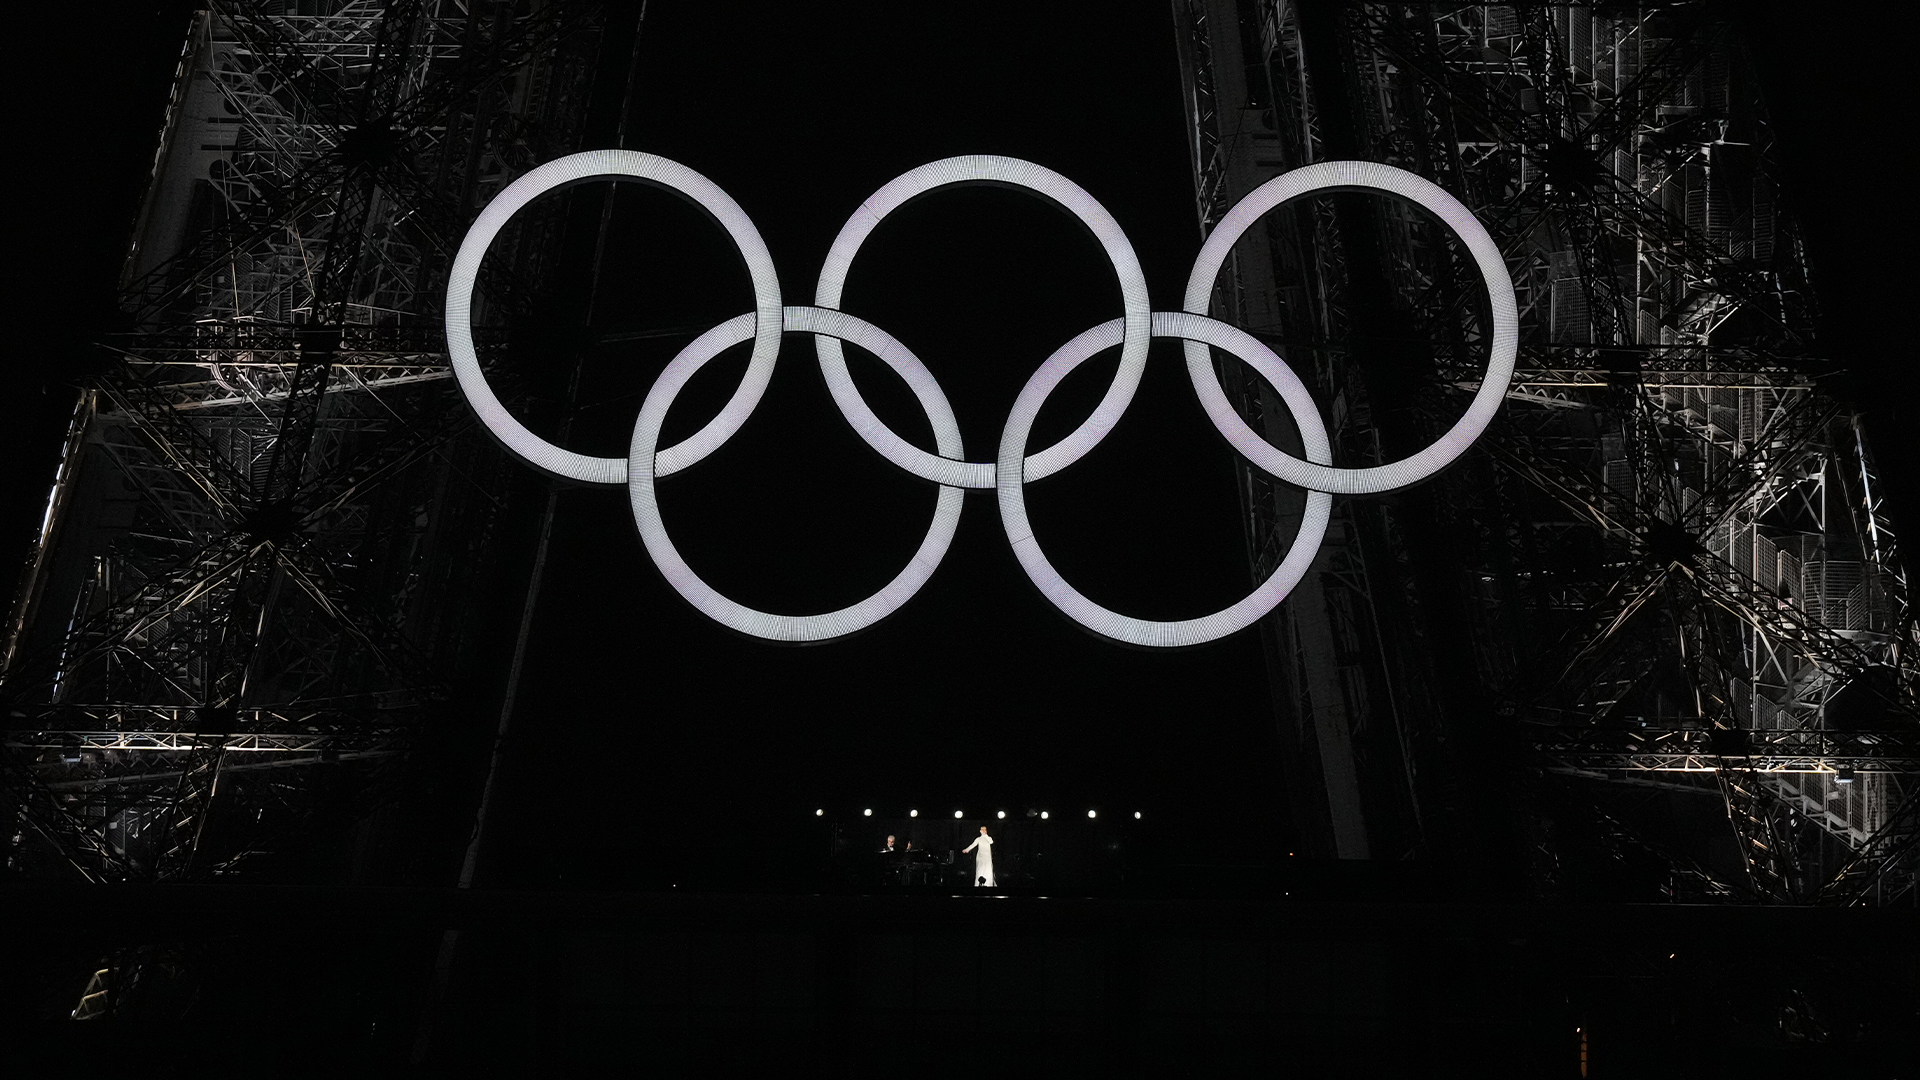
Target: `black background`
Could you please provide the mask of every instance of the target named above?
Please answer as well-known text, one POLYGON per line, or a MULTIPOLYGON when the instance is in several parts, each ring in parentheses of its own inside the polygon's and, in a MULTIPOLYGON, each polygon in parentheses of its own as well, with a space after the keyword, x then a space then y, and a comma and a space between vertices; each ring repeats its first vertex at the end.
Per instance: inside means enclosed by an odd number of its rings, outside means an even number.
MULTIPOLYGON (((1267 692, 1255 635, 1171 655, 1121 648, 1094 638, 1050 609, 1011 559, 990 493, 970 495, 955 544, 931 583, 897 616, 846 642, 787 649, 735 636, 688 609, 644 560, 619 491, 565 494, 528 665, 498 840, 512 883, 574 879, 639 884, 701 866, 703 852, 804 843, 786 825, 826 809, 857 847, 878 845, 856 811, 989 814, 1046 808, 1063 823, 1097 807, 1122 820, 1215 817, 1268 845, 1281 842, 1280 795, 1272 785, 1267 692), (617 817, 637 822, 634 857, 602 860, 604 837, 549 826, 617 817), (627 784, 587 784, 573 763, 592 747, 631 747, 627 784)), ((1177 297, 1198 244, 1170 18, 1142 9, 1132 23, 1065 12, 1019 18, 846 9, 759 14, 717 62, 701 43, 727 39, 738 12, 654 7, 650 9, 628 145, 689 163, 728 189, 762 229, 791 304, 810 301, 821 259, 852 210, 893 176, 938 157, 983 151, 1039 161, 1088 187, 1128 232, 1162 307, 1177 297)), ((895 471, 858 441, 825 394, 806 342, 790 337, 767 397, 749 425, 706 463, 661 485, 666 519, 692 566, 724 594, 769 611, 806 613, 846 606, 884 584, 916 548, 931 513, 932 489, 895 471)), ((974 186, 914 202, 881 225, 852 269, 842 307, 899 336, 942 379, 973 460, 990 460, 1017 390, 1053 347, 1120 312, 1118 286, 1099 249, 1070 216, 1024 193, 974 186)), ((1248 577, 1230 457, 1204 422, 1171 344, 1161 346, 1121 430, 1079 466, 1032 490, 1030 511, 1056 565, 1094 599, 1141 617, 1192 617, 1234 602, 1248 577)), ((750 306, 745 274, 714 226, 667 194, 623 187, 593 317, 605 333, 717 322, 750 306)), ((679 342, 671 339, 594 353, 570 444, 587 452, 621 453, 643 389, 679 342)), ((1035 449, 1079 423, 1112 371, 1112 356, 1079 372, 1042 413, 1035 449)), ((692 432, 735 385, 745 348, 706 371, 670 416, 668 438, 692 432)), ((916 437, 927 430, 901 387, 868 358, 854 369, 882 414, 916 437)), ((1234 858, 1230 849, 1182 858, 1234 858)))

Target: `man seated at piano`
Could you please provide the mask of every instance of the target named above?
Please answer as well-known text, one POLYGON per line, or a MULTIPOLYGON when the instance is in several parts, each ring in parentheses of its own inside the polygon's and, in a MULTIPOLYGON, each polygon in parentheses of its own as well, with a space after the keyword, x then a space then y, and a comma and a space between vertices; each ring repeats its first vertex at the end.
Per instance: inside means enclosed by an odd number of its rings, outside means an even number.
POLYGON ((906 863, 910 842, 906 846, 902 846, 895 835, 888 835, 884 846, 879 853, 885 878, 896 883, 904 883, 906 878, 906 863))

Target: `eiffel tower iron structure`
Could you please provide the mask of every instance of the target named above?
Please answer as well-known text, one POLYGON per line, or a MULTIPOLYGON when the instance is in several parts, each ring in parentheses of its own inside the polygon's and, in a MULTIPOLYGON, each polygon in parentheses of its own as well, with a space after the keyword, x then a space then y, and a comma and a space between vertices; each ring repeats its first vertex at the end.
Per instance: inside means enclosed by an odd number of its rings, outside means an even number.
MULTIPOLYGON (((1174 0, 1201 232, 1261 181, 1310 161, 1361 157, 1415 170, 1462 198, 1502 246, 1522 304, 1521 366, 1498 425, 1448 475, 1392 499, 1340 500, 1316 569, 1263 628, 1280 699, 1282 755, 1299 818, 1322 855, 1459 858, 1469 867, 1527 866, 1512 888, 1577 898, 1581 881, 1635 867, 1668 898, 1756 903, 1912 904, 1920 811, 1920 726, 1908 581, 1860 410, 1827 389, 1836 366, 1815 337, 1815 294, 1758 76, 1726 9, 1713 3, 1452 5, 1274 0, 1174 0)), ((1271 341, 1322 401, 1343 465, 1401 458, 1444 430, 1477 384, 1488 322, 1470 263, 1436 219, 1376 196, 1337 193, 1281 208, 1243 238, 1216 284, 1214 311, 1271 341)), ((1241 486, 1256 579, 1282 556, 1300 513, 1301 496, 1249 472, 1241 486)), ((1281 446, 1296 438, 1275 394, 1231 360, 1215 356, 1244 413, 1281 446)))
MULTIPOLYGON (((501 520, 504 460, 475 429, 452 381, 438 321, 448 261, 470 218, 506 183, 535 164, 578 149, 602 26, 595 6, 521 0, 304 0, 298 3, 213 3, 191 20, 120 285, 127 328, 102 342, 113 358, 79 396, 45 521, 4 638, 5 788, 13 821, 6 868, 16 880, 191 881, 245 873, 312 834, 316 814, 364 815, 390 797, 397 770, 447 699, 456 660, 470 644, 475 588, 501 520)), ((498 326, 540 308, 544 276, 558 255, 562 218, 549 206, 523 216, 483 289, 477 324, 495 358, 511 350, 498 326)), ((97 980, 123 994, 139 965, 97 980)), ((81 1009, 107 1010, 114 995, 96 987, 81 1009)))

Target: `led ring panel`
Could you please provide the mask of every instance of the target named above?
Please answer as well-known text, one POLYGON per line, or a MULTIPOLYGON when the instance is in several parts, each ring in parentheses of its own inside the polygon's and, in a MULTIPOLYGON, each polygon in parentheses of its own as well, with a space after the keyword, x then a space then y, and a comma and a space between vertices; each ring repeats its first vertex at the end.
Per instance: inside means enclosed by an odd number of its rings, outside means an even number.
MULTIPOLYGON (((1267 579, 1238 603, 1209 615, 1181 621, 1149 621, 1114 613, 1082 595, 1051 566, 1032 531, 1026 512, 1020 465, 1031 426, 1049 394, 1065 376, 1097 352, 1122 341, 1122 321, 1114 320, 1085 332, 1057 350, 1030 378, 1012 409, 999 446, 998 498, 1003 524, 1014 553, 1031 580, 1056 608, 1091 631, 1119 642, 1148 647, 1177 647, 1201 644, 1234 633, 1261 618, 1291 591, 1316 556, 1330 517, 1331 494, 1310 491, 1299 530, 1285 558, 1267 579)), ((1328 435, 1311 397, 1294 372, 1263 344, 1241 330, 1203 315, 1154 312, 1152 319, 1153 336, 1182 338, 1219 347, 1247 362, 1279 392, 1298 428, 1309 460, 1324 464, 1332 460, 1328 435)))
POLYGON ((755 408, 770 379, 780 343, 782 304, 777 273, 766 246, 745 212, 720 187, 688 167, 656 155, 620 150, 597 150, 567 156, 539 166, 506 187, 487 205, 468 231, 450 268, 445 311, 445 330, 452 367, 465 398, 492 433, 513 453, 542 471, 581 482, 614 485, 626 483, 626 461, 572 453, 530 432, 497 399, 481 370, 472 341, 471 303, 482 260, 498 233, 518 210, 546 192, 595 180, 638 179, 680 193, 708 211, 729 234, 746 262, 755 296, 754 346, 745 378, 721 412, 700 431, 664 454, 679 468, 699 460, 729 439, 755 408))
POLYGON ((1253 431, 1226 399, 1204 344, 1189 340, 1185 347, 1189 376, 1206 412, 1229 442, 1253 464, 1285 482, 1311 490, 1345 494, 1382 493, 1408 487, 1438 472, 1465 451, 1491 421, 1510 385, 1517 353, 1518 313, 1511 279, 1498 247, 1471 212, 1449 193, 1419 176, 1394 167, 1371 162, 1333 161, 1304 166, 1268 181, 1239 201, 1219 222, 1203 246, 1190 275, 1184 301, 1186 312, 1205 314, 1218 273, 1235 242, 1260 217, 1289 200, 1318 191, 1362 190, 1387 192, 1409 200, 1434 213, 1460 238, 1481 272, 1488 290, 1493 329, 1487 372, 1463 416, 1433 444, 1406 459, 1370 468, 1345 469, 1299 459, 1278 450, 1253 431))
MULTIPOLYGON (((1052 170, 1020 159, 987 155, 967 155, 940 160, 914 169, 886 184, 865 202, 845 224, 826 257, 816 291, 816 306, 839 309, 847 275, 861 246, 887 215, 914 199, 944 186, 987 182, 1035 194, 1074 215, 1100 243, 1114 269, 1121 291, 1126 334, 1116 375, 1095 411, 1067 437, 1026 461, 1027 479, 1039 479, 1074 463, 1105 437, 1131 402, 1144 369, 1149 339, 1151 303, 1144 275, 1127 237, 1108 211, 1084 189, 1052 170)), ((852 383, 838 339, 824 336, 815 339, 820 365, 832 395, 850 424, 881 454, 905 470, 930 480, 934 471, 950 471, 901 441, 878 420, 852 383)), ((968 487, 994 487, 992 466, 982 463, 967 470, 968 487)))
POLYGON ((626 483, 640 539, 673 588, 704 614, 742 633, 779 642, 823 641, 857 631, 896 611, 928 580, 952 541, 966 488, 995 488, 1008 538, 1022 567, 1050 602, 1081 625, 1113 640, 1151 647, 1194 645, 1228 635, 1256 621, 1283 599, 1310 565, 1326 528, 1333 494, 1382 493, 1418 483, 1458 457, 1485 428, 1510 385, 1517 346, 1517 314, 1511 280, 1496 246, 1469 211, 1439 187, 1394 167, 1364 162, 1326 162, 1295 170, 1262 185, 1228 212, 1203 247, 1190 275, 1184 312, 1153 312, 1132 247, 1109 214, 1082 189, 1040 165, 984 155, 946 159, 913 171, 882 187, 840 231, 821 274, 815 307, 782 307, 771 259, 746 214, 716 186, 688 168, 656 156, 624 151, 595 151, 553 161, 513 183, 486 208, 463 242, 450 275, 446 320, 449 349, 462 391, 489 430, 522 459, 556 476, 602 484, 626 483), (646 395, 626 460, 575 455, 532 434, 505 411, 481 374, 472 344, 469 307, 484 251, 511 215, 538 195, 565 185, 604 178, 638 178, 683 193, 719 219, 746 261, 755 292, 756 309, 711 329, 680 352, 646 395), (1493 325, 1488 371, 1462 418, 1440 440, 1405 460, 1371 468, 1335 468, 1318 410, 1291 368, 1251 335, 1205 315, 1211 287, 1232 244, 1262 215, 1292 198, 1320 190, 1371 190, 1400 195, 1434 212, 1461 238, 1487 281, 1493 325), (655 496, 655 481, 703 459, 741 427, 767 387, 783 331, 815 333, 822 371, 839 409, 867 443, 901 469, 941 486, 933 521, 915 557, 885 588, 855 605, 823 615, 787 616, 755 611, 718 594, 687 567, 668 537, 655 496), (1025 486, 1078 460, 1103 438, 1133 399, 1151 337, 1183 338, 1190 379, 1211 420, 1236 451, 1256 466, 1309 492, 1301 529, 1279 567, 1249 595, 1227 609, 1194 619, 1156 622, 1113 613, 1079 594, 1049 564, 1025 516, 1025 486), (1122 291, 1124 317, 1095 327, 1062 346, 1032 376, 1008 416, 995 463, 964 462, 958 425, 939 383, 910 350, 876 326, 837 310, 847 272, 861 245, 886 214, 914 197, 953 183, 994 182, 1034 192, 1069 210, 1094 233, 1114 265, 1122 291), (1065 375, 1101 349, 1121 346, 1120 370, 1094 413, 1064 440, 1032 456, 1024 448, 1039 408, 1065 375), (686 441, 662 450, 656 446, 665 413, 691 375, 725 348, 752 339, 747 375, 719 415, 686 441), (1212 368, 1209 345, 1241 358, 1279 391, 1301 433, 1304 459, 1283 453, 1251 429, 1229 404, 1212 368), (874 415, 846 373, 843 339, 876 354, 909 385, 933 426, 936 453, 908 444, 874 415))
MULTIPOLYGON (((657 440, 668 409, 689 378, 728 346, 747 340, 755 331, 756 315, 747 314, 724 323, 689 344, 668 364, 645 398, 636 421, 626 465, 630 503, 643 544, 672 587, 695 608, 721 624, 754 637, 790 643, 819 642, 857 632, 898 610, 930 578, 951 543, 961 515, 964 488, 941 484, 930 529, 906 567, 882 589, 858 603, 830 613, 805 616, 781 615, 759 611, 727 598, 702 580, 684 561, 668 536, 655 493, 657 440)), ((784 309, 784 323, 789 329, 842 336, 881 356, 897 370, 920 363, 875 326, 839 312, 797 307, 784 309)), ((957 458, 962 454, 960 430, 948 402, 930 379, 912 386, 934 430, 936 448, 946 457, 957 458)))

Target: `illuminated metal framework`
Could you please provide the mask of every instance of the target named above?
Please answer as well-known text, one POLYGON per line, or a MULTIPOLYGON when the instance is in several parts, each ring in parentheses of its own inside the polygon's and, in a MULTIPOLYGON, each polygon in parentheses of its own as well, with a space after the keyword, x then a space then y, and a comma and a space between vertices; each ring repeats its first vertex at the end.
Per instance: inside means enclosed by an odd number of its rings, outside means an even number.
MULTIPOLYGON (((1815 387, 1821 373, 1804 255, 1777 183, 1772 130, 1746 57, 1718 7, 1704 3, 1593 6, 1175 0, 1202 231, 1251 188, 1285 169, 1328 158, 1379 159, 1430 178, 1462 199, 1501 244, 1522 305, 1520 363, 1503 417, 1466 462, 1392 506, 1340 499, 1316 569, 1265 627, 1276 677, 1292 707, 1281 730, 1302 813, 1328 854, 1382 858, 1468 847, 1467 833, 1497 816, 1524 822, 1538 889, 1564 892, 1568 819, 1598 824, 1598 850, 1663 858, 1670 894, 1763 902, 1912 903, 1920 810, 1920 732, 1905 574, 1859 416, 1815 387)), ((1273 343, 1326 404, 1338 465, 1390 460, 1458 415, 1485 351, 1486 315, 1471 272, 1441 229, 1406 205, 1349 194, 1274 213, 1241 240, 1215 286, 1213 311, 1273 343)), ((1256 578, 1284 552, 1302 512, 1299 494, 1242 471, 1256 578)), ((1296 438, 1272 395, 1215 353, 1240 409, 1280 446, 1296 438)))
MULTIPOLYGON (((106 343, 118 359, 82 396, 4 647, 5 787, 16 823, 6 859, 11 876, 77 876, 92 881, 200 879, 239 871, 280 846, 316 813, 366 813, 439 701, 473 620, 465 620, 497 517, 505 459, 485 448, 454 388, 438 325, 451 239, 512 175, 576 147, 600 31, 591 5, 309 0, 300 3, 214 4, 191 23, 121 284, 134 329, 106 343)), ((557 254, 557 216, 533 214, 502 242, 514 251, 476 304, 489 356, 500 355, 500 318, 536 309, 535 285, 557 254)), ((138 965, 105 980, 122 993, 138 965)))

